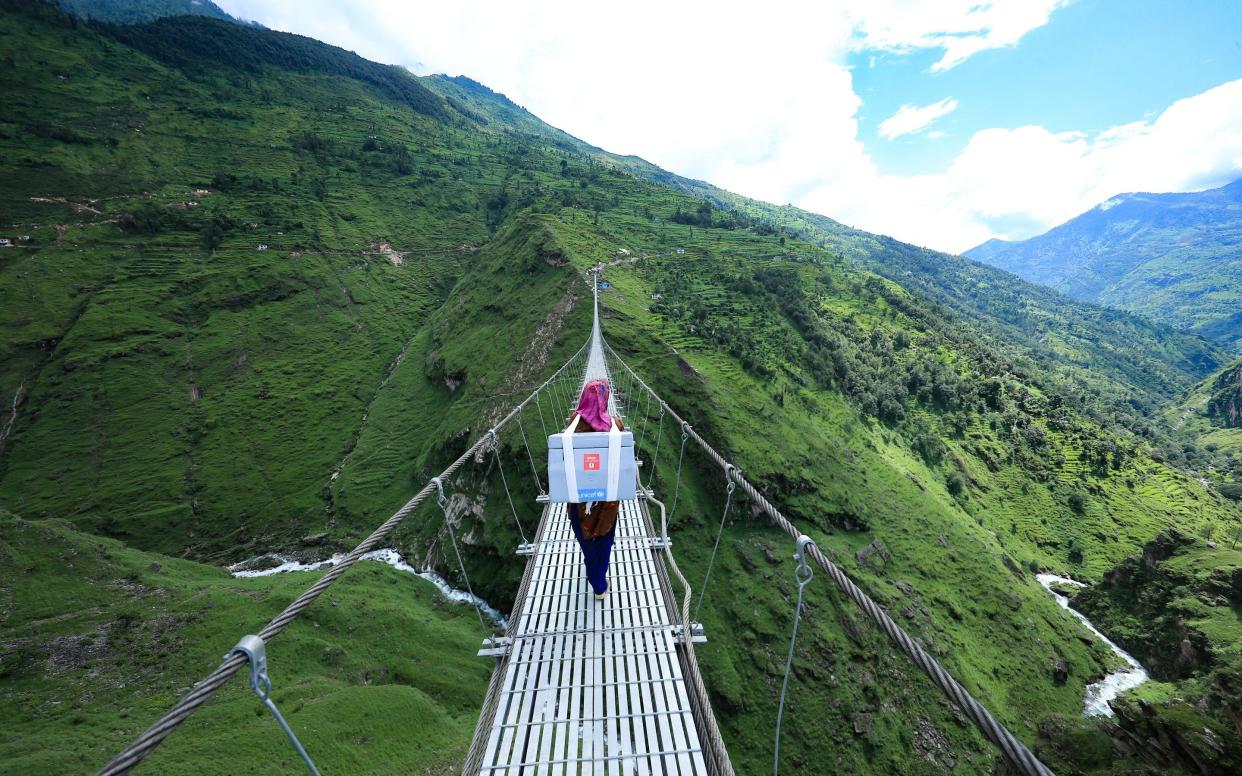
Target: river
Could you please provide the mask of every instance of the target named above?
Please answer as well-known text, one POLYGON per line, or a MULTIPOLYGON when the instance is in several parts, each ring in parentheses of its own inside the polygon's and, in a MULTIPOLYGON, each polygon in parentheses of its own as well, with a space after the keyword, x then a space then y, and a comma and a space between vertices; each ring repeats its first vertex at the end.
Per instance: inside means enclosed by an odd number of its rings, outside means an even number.
POLYGON ((1086 587, 1082 583, 1056 575, 1044 573, 1035 575, 1040 584, 1053 595, 1057 602, 1125 661, 1128 667, 1109 674, 1099 681, 1087 686, 1084 707, 1084 716, 1114 716, 1108 702, 1123 693, 1139 686, 1149 679, 1149 675, 1137 660, 1102 633, 1084 615, 1070 607, 1068 598, 1054 590, 1053 585, 1058 584, 1074 587, 1086 587))
MULTIPOLYGON (((470 604, 480 609, 487 618, 502 629, 507 628, 507 620, 505 616, 483 599, 472 595, 468 592, 454 588, 442 577, 430 570, 420 571, 407 564, 395 549, 378 549, 362 555, 360 560, 384 563, 404 572, 412 574, 435 585, 441 594, 450 602, 470 604)), ((337 565, 345 559, 346 555, 338 553, 325 560, 308 563, 303 563, 277 553, 268 553, 227 567, 234 577, 245 578, 262 577, 291 572, 320 570, 337 565), (263 560, 277 561, 278 565, 261 569, 248 569, 252 564, 263 560)))

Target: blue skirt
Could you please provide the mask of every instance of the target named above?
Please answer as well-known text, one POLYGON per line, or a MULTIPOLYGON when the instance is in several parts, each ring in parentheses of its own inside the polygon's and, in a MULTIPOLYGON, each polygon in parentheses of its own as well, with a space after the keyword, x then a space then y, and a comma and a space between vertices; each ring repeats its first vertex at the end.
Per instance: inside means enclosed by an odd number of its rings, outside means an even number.
POLYGON ((595 594, 603 594, 608 588, 607 573, 615 535, 615 526, 608 534, 590 539, 584 539, 581 524, 581 504, 571 503, 568 506, 568 519, 583 554, 588 582, 595 594))

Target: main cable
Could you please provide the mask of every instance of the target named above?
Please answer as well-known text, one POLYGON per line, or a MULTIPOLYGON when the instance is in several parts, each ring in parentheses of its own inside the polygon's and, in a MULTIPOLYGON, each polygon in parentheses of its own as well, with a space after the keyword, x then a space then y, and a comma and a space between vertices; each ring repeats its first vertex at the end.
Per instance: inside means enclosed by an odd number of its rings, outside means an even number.
MULTIPOLYGON (((1025 776, 1054 776, 1053 772, 1045 765, 977 700, 934 658, 926 653, 918 643, 898 625, 864 592, 858 587, 840 567, 826 558, 816 545, 810 544, 806 552, 846 595, 858 605, 880 628, 933 682, 945 695, 961 709, 987 739, 997 746, 1010 762, 1025 776)), ((733 469, 732 479, 773 522, 795 540, 804 535, 728 461, 715 450, 694 428, 690 426, 630 368, 612 347, 604 344, 609 354, 663 407, 678 421, 708 456, 728 472, 733 469)))
MULTIPOLYGON (((480 436, 471 446, 436 477, 429 481, 407 502, 359 544, 338 564, 334 566, 263 628, 258 635, 266 643, 279 634, 321 594, 419 506, 436 489, 435 480, 446 481, 492 437, 491 432, 503 427, 527 404, 566 370, 588 346, 589 341, 555 373, 512 410, 487 433, 480 436)), ((234 653, 196 685, 169 710, 99 771, 99 776, 110 776, 127 773, 145 758, 171 733, 232 678, 249 661, 242 653, 234 653)))

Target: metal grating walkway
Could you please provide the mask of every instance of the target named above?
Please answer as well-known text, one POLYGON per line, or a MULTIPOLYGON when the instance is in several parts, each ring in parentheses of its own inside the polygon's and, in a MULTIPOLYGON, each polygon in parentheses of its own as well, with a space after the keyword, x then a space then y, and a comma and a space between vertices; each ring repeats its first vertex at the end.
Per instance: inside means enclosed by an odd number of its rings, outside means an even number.
POLYGON ((609 576, 611 591, 603 602, 595 601, 586 581, 580 553, 561 504, 549 505, 545 511, 529 584, 511 633, 512 642, 480 770, 483 774, 592 774, 596 776, 707 773, 679 659, 647 522, 635 501, 622 502, 609 576))
MULTIPOLYGON (((622 500, 609 570, 609 595, 596 602, 587 582, 582 557, 562 503, 546 505, 505 639, 486 642, 481 654, 499 658, 464 773, 522 776, 694 776, 732 772, 725 753, 705 755, 697 719, 716 729, 705 702, 692 703, 684 670, 698 671, 691 652, 688 663, 674 599, 658 552, 663 552, 644 504, 622 500)), ((611 380, 604 352, 596 293, 592 338, 581 385, 597 377, 611 380)), ((616 390, 609 394, 609 413, 621 414, 616 390)))

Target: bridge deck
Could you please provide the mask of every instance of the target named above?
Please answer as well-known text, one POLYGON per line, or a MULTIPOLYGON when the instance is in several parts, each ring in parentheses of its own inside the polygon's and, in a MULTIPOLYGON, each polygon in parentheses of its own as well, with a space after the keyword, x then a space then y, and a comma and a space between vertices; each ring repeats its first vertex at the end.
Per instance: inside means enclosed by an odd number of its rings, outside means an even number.
POLYGON ((562 503, 546 506, 534 555, 530 560, 534 570, 510 632, 512 643, 498 690, 499 697, 481 764, 481 773, 613 776, 652 774, 703 774, 707 771, 678 656, 666 599, 661 587, 647 521, 635 501, 622 501, 609 575, 611 592, 603 602, 595 601, 586 580, 581 557, 562 503))

